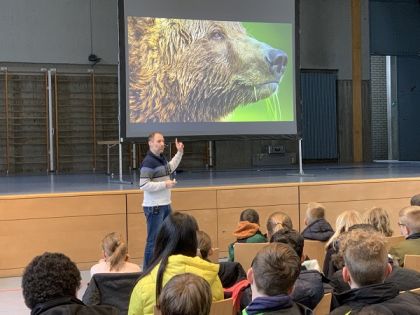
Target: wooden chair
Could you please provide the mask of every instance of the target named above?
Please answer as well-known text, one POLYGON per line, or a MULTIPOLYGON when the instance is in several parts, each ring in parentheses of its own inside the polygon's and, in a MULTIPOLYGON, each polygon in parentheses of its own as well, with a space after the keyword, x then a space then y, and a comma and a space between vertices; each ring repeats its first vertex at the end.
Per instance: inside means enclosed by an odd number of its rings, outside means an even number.
MULTIPOLYGON (((211 306, 210 315, 233 315, 233 300, 231 299, 226 299, 219 301, 213 302, 211 306)), ((161 313, 159 309, 155 306, 154 309, 154 315, 161 315, 161 313)))
POLYGON ((316 259, 318 262, 321 269, 322 271, 326 252, 325 247, 326 242, 322 242, 313 240, 305 240, 304 243, 304 248, 303 250, 305 255, 306 255, 311 259, 316 259))
POLYGON ((211 307, 210 314, 211 315, 233 315, 233 301, 230 297, 230 299, 227 299, 219 301, 213 302, 211 307))
POLYGON ((251 264, 258 251, 270 243, 235 243, 234 246, 234 258, 235 262, 237 262, 241 264, 245 271, 247 271, 251 266, 251 264))
POLYGON ((330 313, 331 303, 332 298, 332 294, 330 293, 326 293, 321 300, 315 308, 313 312, 314 315, 325 315, 330 313))
POLYGON ((418 272, 420 272, 420 255, 405 255, 404 262, 404 268, 406 268, 414 270, 418 272))
POLYGON ((420 294, 420 288, 416 288, 418 289, 414 289, 410 290, 410 292, 418 294, 420 294))
POLYGON ((212 255, 209 255, 208 258, 212 263, 219 263, 219 248, 213 248, 213 252, 212 255))
POLYGON ((393 236, 384 238, 386 239, 386 246, 389 253, 390 248, 394 246, 405 239, 406 238, 402 235, 397 235, 399 236, 393 236))

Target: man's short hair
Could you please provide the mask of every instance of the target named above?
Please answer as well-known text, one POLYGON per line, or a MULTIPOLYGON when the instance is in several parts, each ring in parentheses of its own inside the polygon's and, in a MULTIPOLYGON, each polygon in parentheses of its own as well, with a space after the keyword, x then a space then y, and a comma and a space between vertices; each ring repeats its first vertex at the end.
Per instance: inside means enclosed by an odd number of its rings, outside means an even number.
POLYGON ((52 299, 60 297, 69 296, 75 297, 80 286, 81 276, 76 264, 63 254, 59 253, 49 253, 47 252, 42 255, 35 257, 28 265, 24 271, 22 279, 22 288, 25 304, 32 310, 37 304, 46 302, 52 299))
POLYGON ((411 206, 420 206, 420 194, 417 194, 413 196, 410 201, 411 206))
POLYGON ((420 206, 410 206, 400 210, 399 214, 399 218, 400 224, 405 225, 410 230, 410 234, 419 233, 420 233, 420 206))
POLYGON ((369 285, 382 283, 386 276, 386 272, 388 261, 388 255, 385 237, 380 233, 357 229, 345 233, 340 239, 340 252, 344 260, 345 265, 348 269, 353 281, 360 287, 369 285))
POLYGON ((257 211, 253 209, 247 209, 243 211, 242 211, 240 215, 240 221, 247 221, 251 223, 254 223, 259 225, 259 215, 257 211))
POLYGON ((272 235, 277 231, 282 228, 294 229, 293 228, 293 226, 291 218, 285 213, 280 211, 271 214, 267 221, 267 230, 269 235, 272 235))
POLYGON ((151 133, 150 133, 148 137, 148 141, 152 141, 157 134, 163 135, 161 132, 155 131, 151 133))
POLYGON ((282 294, 288 294, 292 288, 300 272, 301 264, 300 257, 296 254, 295 250, 288 245, 280 243, 271 243, 260 250, 257 254, 252 263, 252 267, 253 271, 255 284, 258 291, 268 296, 274 296, 282 294))
POLYGON ((210 236, 205 232, 203 231, 198 231, 197 234, 198 248, 200 251, 201 256, 203 259, 207 259, 210 251, 212 248, 212 244, 210 236))
POLYGON ((307 207, 306 216, 307 220, 307 224, 310 224, 317 220, 322 219, 325 217, 325 208, 322 204, 314 202, 310 202, 307 207))
POLYGON ((212 302, 212 294, 210 286, 208 282, 202 278, 194 274, 188 273, 175 276, 170 280, 168 282, 162 290, 159 299, 159 305, 162 315, 209 315, 212 302))
POLYGON ((297 231, 292 229, 293 230, 291 230, 287 228, 283 228, 273 234, 270 240, 271 243, 283 243, 288 245, 293 248, 299 257, 302 257, 303 253, 304 243, 304 239, 302 235, 297 231))

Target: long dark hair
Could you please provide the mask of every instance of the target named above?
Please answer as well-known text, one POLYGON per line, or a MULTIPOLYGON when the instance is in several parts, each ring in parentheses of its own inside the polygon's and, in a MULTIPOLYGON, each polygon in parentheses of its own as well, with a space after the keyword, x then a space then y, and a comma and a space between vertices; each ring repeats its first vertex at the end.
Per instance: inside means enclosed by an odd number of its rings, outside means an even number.
POLYGON ((160 262, 160 265, 157 273, 156 296, 158 298, 162 289, 163 275, 167 265, 169 256, 179 254, 191 257, 196 257, 198 245, 197 238, 198 224, 193 216, 179 212, 173 212, 164 221, 158 233, 155 243, 153 256, 150 265, 139 280, 149 274, 160 262))

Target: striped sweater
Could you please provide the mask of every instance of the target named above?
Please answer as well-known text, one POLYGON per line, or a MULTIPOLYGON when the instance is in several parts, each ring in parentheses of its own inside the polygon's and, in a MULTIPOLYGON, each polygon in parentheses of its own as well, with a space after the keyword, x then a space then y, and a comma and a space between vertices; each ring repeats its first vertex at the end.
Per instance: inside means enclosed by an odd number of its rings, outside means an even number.
POLYGON ((144 193, 143 206, 146 207, 164 205, 169 205, 171 202, 171 191, 166 186, 165 181, 170 179, 170 175, 175 171, 182 159, 182 153, 178 151, 169 163, 163 155, 158 156, 149 151, 148 152, 142 163, 140 174, 140 188, 144 193))

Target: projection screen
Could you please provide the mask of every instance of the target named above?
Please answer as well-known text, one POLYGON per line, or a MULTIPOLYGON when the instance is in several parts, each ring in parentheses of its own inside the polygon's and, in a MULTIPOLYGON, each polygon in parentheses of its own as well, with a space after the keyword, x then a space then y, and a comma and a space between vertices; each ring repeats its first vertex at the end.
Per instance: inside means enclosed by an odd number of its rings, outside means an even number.
POLYGON ((261 135, 296 134, 296 103, 295 0, 218 0, 208 1, 186 0, 119 0, 119 68, 121 128, 123 139, 144 137, 152 131, 159 130, 168 136, 245 135, 261 135))

